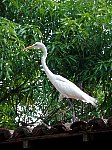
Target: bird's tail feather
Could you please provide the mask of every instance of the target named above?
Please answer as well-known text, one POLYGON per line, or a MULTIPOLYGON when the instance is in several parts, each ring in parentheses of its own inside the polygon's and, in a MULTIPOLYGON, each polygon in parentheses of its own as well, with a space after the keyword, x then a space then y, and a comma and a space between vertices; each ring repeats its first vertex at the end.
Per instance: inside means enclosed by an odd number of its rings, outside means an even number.
POLYGON ((97 100, 94 98, 90 96, 89 100, 91 104, 95 107, 97 107, 97 100))
POLYGON ((88 95, 82 95, 85 97, 83 97, 85 102, 90 103, 95 107, 97 107, 97 100, 94 98, 88 95))

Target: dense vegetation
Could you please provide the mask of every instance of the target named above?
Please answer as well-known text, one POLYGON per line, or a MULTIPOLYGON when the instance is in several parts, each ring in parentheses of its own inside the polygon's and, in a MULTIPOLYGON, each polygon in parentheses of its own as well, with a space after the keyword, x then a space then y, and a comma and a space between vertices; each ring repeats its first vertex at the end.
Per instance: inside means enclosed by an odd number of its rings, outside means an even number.
POLYGON ((73 82, 83 90, 94 97, 98 100, 98 106, 95 110, 90 104, 86 104, 79 101, 74 101, 74 105, 76 116, 80 119, 86 120, 95 116, 98 117, 102 117, 106 118, 110 116, 112 111, 111 88, 112 56, 111 58, 112 50, 112 0, 37 0, 0 0, 0 53, 1 57, 0 62, 0 126, 12 129, 18 126, 21 121, 28 123, 42 121, 48 124, 52 124, 63 119, 66 122, 71 120, 72 116, 69 104, 66 99, 62 101, 58 101, 59 94, 49 81, 42 70, 41 61, 41 54, 35 49, 27 52, 22 50, 27 46, 41 40, 47 46, 48 52, 47 64, 53 73, 62 75, 73 82))

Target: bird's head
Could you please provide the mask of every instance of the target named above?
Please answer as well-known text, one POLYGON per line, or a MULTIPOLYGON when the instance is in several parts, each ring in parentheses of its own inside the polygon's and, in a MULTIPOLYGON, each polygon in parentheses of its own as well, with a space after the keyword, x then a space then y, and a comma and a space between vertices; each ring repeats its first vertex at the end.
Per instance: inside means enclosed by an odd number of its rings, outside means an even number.
POLYGON ((26 49, 36 48, 37 49, 42 49, 46 46, 44 44, 40 42, 36 42, 36 43, 32 45, 25 48, 26 49))

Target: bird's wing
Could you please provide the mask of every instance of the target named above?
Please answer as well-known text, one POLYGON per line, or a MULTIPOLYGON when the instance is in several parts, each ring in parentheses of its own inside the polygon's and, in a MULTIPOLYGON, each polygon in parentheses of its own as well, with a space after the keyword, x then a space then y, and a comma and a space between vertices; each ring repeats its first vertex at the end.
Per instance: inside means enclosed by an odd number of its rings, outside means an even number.
POLYGON ((60 93, 64 96, 68 98, 78 99, 88 103, 91 103, 92 105, 96 105, 95 102, 96 104, 96 100, 92 97, 87 94, 78 87, 72 82, 63 77, 59 75, 56 75, 55 78, 55 80, 53 84, 60 93))
POLYGON ((73 83, 65 78, 59 75, 57 75, 55 79, 55 85, 53 86, 56 86, 57 90, 62 94, 69 98, 79 99, 83 100, 85 98, 82 97, 82 93, 83 91, 73 83))

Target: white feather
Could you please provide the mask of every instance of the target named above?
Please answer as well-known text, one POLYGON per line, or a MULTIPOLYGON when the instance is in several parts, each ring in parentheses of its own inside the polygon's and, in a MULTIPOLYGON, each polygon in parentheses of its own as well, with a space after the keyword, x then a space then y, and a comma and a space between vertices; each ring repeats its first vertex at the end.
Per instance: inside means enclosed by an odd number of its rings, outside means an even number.
POLYGON ((86 93, 83 91, 73 83, 65 78, 59 75, 56 75, 51 72, 46 64, 47 52, 47 50, 44 44, 40 42, 37 42, 31 46, 30 46, 25 49, 30 48, 35 48, 39 49, 39 48, 43 50, 43 55, 41 60, 43 68, 46 73, 47 76, 56 89, 58 90, 60 94, 60 98, 65 98, 63 97, 75 99, 78 100, 82 100, 83 102, 90 103, 94 106, 96 106, 97 102, 98 101, 94 98, 90 96, 86 93))

